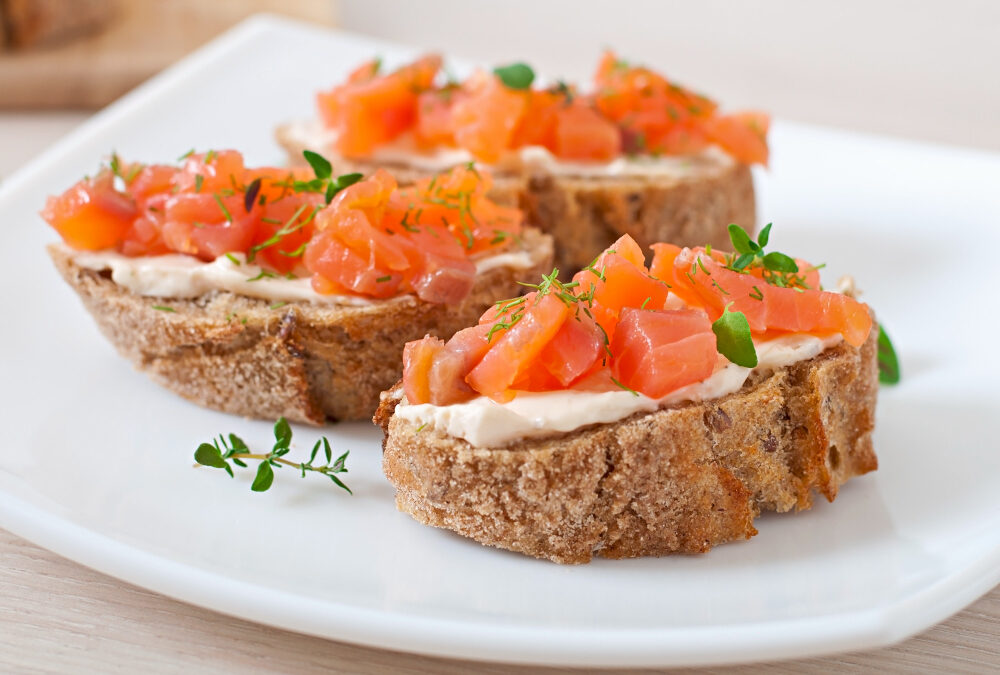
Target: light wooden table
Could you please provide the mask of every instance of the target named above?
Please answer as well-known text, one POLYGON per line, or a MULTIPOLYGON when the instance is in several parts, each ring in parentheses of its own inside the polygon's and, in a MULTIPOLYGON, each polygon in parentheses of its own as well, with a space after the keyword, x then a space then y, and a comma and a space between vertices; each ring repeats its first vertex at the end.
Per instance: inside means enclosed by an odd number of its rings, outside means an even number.
MULTIPOLYGON (((584 671, 478 664, 408 655, 311 638, 246 622, 187 605, 127 584, 57 556, 0 529, 0 672, 91 672, 114 673, 159 672, 290 672, 379 673, 383 672, 459 674, 474 671, 488 673, 567 673, 584 671)), ((893 647, 865 653, 781 663, 688 672, 742 673, 824 673, 833 670, 873 670, 903 672, 983 672, 1000 669, 1000 586, 971 607, 921 635, 893 647)), ((0 180, 86 117, 76 113, 0 114, 0 180)))

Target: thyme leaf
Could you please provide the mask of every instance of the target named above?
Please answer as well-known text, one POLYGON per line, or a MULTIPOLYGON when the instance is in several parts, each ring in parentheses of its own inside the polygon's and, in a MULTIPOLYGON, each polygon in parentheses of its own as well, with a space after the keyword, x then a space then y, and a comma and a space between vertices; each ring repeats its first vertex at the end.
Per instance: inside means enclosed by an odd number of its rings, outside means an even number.
POLYGON ((509 65, 498 67, 493 70, 494 74, 499 78, 504 85, 510 88, 519 90, 528 89, 534 81, 535 75, 531 67, 524 63, 518 62, 509 65))
POLYGON ((717 350, 730 361, 735 364, 748 368, 757 367, 758 359, 753 342, 749 325, 745 315, 741 312, 732 312, 728 309, 734 303, 730 302, 725 307, 722 315, 711 325, 717 339, 717 350))

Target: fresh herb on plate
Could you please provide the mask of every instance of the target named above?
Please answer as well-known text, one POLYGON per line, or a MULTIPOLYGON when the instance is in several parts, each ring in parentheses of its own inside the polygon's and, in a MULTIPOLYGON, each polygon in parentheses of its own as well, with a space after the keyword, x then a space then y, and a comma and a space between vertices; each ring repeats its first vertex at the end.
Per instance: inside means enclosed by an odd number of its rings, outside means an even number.
POLYGON ((198 465, 223 469, 233 478, 234 473, 229 461, 239 467, 247 467, 245 460, 260 460, 251 491, 262 492, 270 488, 274 479, 274 469, 279 468, 283 465, 298 469, 304 478, 307 472, 328 476, 332 482, 349 493, 353 494, 349 487, 335 475, 348 472, 345 463, 350 451, 346 451, 335 460, 328 439, 324 436, 314 444, 308 462, 294 462, 284 458, 289 453, 292 436, 292 431, 286 419, 281 416, 274 425, 275 442, 271 451, 264 453, 253 453, 241 438, 231 433, 226 437, 221 434, 210 443, 201 443, 194 453, 194 458, 198 465), (324 453, 326 463, 321 465, 314 464, 321 447, 324 453))

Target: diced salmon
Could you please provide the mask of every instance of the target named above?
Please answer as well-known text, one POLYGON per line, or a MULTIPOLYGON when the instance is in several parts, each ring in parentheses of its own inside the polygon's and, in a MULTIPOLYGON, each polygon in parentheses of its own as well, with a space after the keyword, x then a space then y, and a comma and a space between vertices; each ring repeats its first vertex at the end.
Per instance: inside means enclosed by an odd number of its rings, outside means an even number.
POLYGON ((492 338, 492 346, 482 359, 469 373, 466 378, 467 383, 479 393, 488 396, 501 393, 509 389, 513 383, 530 365, 555 335, 570 314, 570 308, 561 300, 551 293, 533 299, 530 304, 525 306, 522 318, 508 328, 502 330, 492 338))
POLYGON ((321 116, 326 126, 337 131, 336 149, 346 157, 366 157, 379 145, 392 140, 412 127, 416 120, 419 94, 431 87, 442 62, 438 55, 428 55, 387 75, 357 76, 353 80, 318 95, 317 100, 321 116))
POLYGON ((404 347, 402 358, 403 362, 403 376, 404 392, 408 402, 412 404, 431 403, 431 392, 429 380, 430 368, 436 355, 441 352, 445 343, 438 338, 427 336, 420 340, 408 342, 404 347))
POLYGON ((468 83, 468 94, 455 103, 452 110, 453 132, 456 145, 467 150, 478 160, 488 163, 497 162, 503 153, 512 146, 513 136, 527 108, 528 99, 526 93, 508 88, 495 76, 482 72, 468 83))
POLYGON ((613 369, 621 384, 654 398, 658 398, 685 385, 705 379, 712 373, 717 361, 716 340, 707 315, 698 310, 646 310, 624 308, 610 349, 614 353, 613 369))
POLYGON ((554 338, 541 350, 538 359, 540 366, 554 378, 561 387, 567 387, 586 373, 605 355, 605 335, 596 322, 585 314, 578 314, 564 321, 554 338))
POLYGON ((685 249, 674 259, 675 278, 690 291, 696 292, 713 319, 720 315, 726 305, 732 303, 731 310, 742 312, 746 317, 752 331, 759 333, 772 329, 820 334, 841 333, 849 344, 860 346, 867 337, 872 325, 872 320, 867 307, 853 298, 835 293, 799 288, 784 288, 769 284, 753 274, 740 273, 729 269, 701 249, 685 249))
POLYGON ((84 179, 59 196, 49 197, 41 214, 57 231, 66 243, 74 248, 85 250, 98 250, 115 247, 124 239, 133 221, 138 214, 136 205, 131 198, 115 190, 111 173, 105 172, 92 179, 84 179))
POLYGON ((491 346, 487 339, 490 326, 478 325, 456 332, 434 356, 429 366, 428 381, 430 392, 430 402, 436 405, 446 405, 459 402, 473 398, 477 394, 465 381, 466 375, 482 358, 491 346))
POLYGON ((644 264, 644 259, 641 249, 629 235, 625 235, 599 256, 592 267, 581 271, 574 275, 573 280, 579 283, 579 292, 585 294, 592 290, 592 302, 588 305, 591 312, 610 338, 613 336, 620 311, 625 307, 643 307, 651 309, 663 309, 670 289, 665 283, 652 277, 644 264))
POLYGON ((556 115, 553 150, 558 157, 569 160, 590 161, 609 161, 621 154, 622 144, 621 133, 616 126, 590 107, 581 103, 559 108, 556 115))
POLYGON ((721 147, 736 159, 747 164, 756 163, 767 165, 769 160, 769 152, 766 138, 770 124, 770 116, 760 112, 745 112, 717 117, 706 121, 704 127, 707 138, 721 147))

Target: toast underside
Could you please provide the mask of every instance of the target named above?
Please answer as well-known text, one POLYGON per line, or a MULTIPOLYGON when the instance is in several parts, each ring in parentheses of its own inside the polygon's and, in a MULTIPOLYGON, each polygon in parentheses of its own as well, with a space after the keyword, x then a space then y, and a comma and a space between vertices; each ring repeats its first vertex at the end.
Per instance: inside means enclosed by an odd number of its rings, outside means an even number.
POLYGON ((481 449, 428 428, 419 432, 392 412, 397 402, 385 396, 376 418, 385 430, 383 469, 397 490, 396 505, 422 523, 449 529, 484 544, 564 563, 586 563, 594 555, 612 558, 704 552, 716 545, 756 535, 753 520, 763 510, 783 511, 810 508, 815 490, 832 502, 844 481, 878 468, 871 438, 877 389, 876 331, 860 349, 841 344, 815 357, 764 376, 755 375, 739 392, 715 400, 640 414, 615 423, 592 426, 555 438, 524 441, 506 448, 481 449))
MULTIPOLYGON (((644 249, 655 242, 669 242, 682 246, 702 246, 707 244, 724 249, 731 247, 727 226, 736 222, 752 233, 756 225, 755 195, 750 167, 736 162, 699 160, 694 158, 690 169, 681 175, 583 177, 568 175, 502 173, 495 175, 491 197, 499 202, 520 207, 525 213, 525 221, 553 235, 556 243, 555 265, 569 273, 586 266, 594 257, 624 234, 630 234, 644 249)), ((334 169, 337 173, 358 172, 369 173, 380 166, 390 170, 401 184, 409 184, 430 174, 405 165, 365 162, 333 157, 334 169)), ((275 135, 294 163, 303 164, 302 151, 308 148, 286 127, 279 127, 275 135)), ((329 155, 329 148, 317 148, 329 155)))
MULTIPOLYGON (((402 368, 401 357, 404 344, 428 334, 447 336, 473 323, 496 300, 521 294, 517 280, 535 279, 551 267, 551 257, 543 254, 532 269, 497 267, 479 274, 472 292, 459 304, 447 306, 423 302, 410 295, 388 302, 359 307, 293 302, 276 307, 273 301, 220 292, 192 299, 167 299, 138 296, 112 282, 109 272, 86 269, 74 263, 72 254, 62 247, 53 246, 48 249, 61 276, 74 288, 100 329, 122 355, 157 382, 196 404, 242 416, 271 419, 282 416, 294 421, 321 424, 327 420, 369 420, 378 405, 379 393, 400 379, 402 368)), ((546 236, 527 228, 523 236, 527 248, 544 247, 546 236)))

